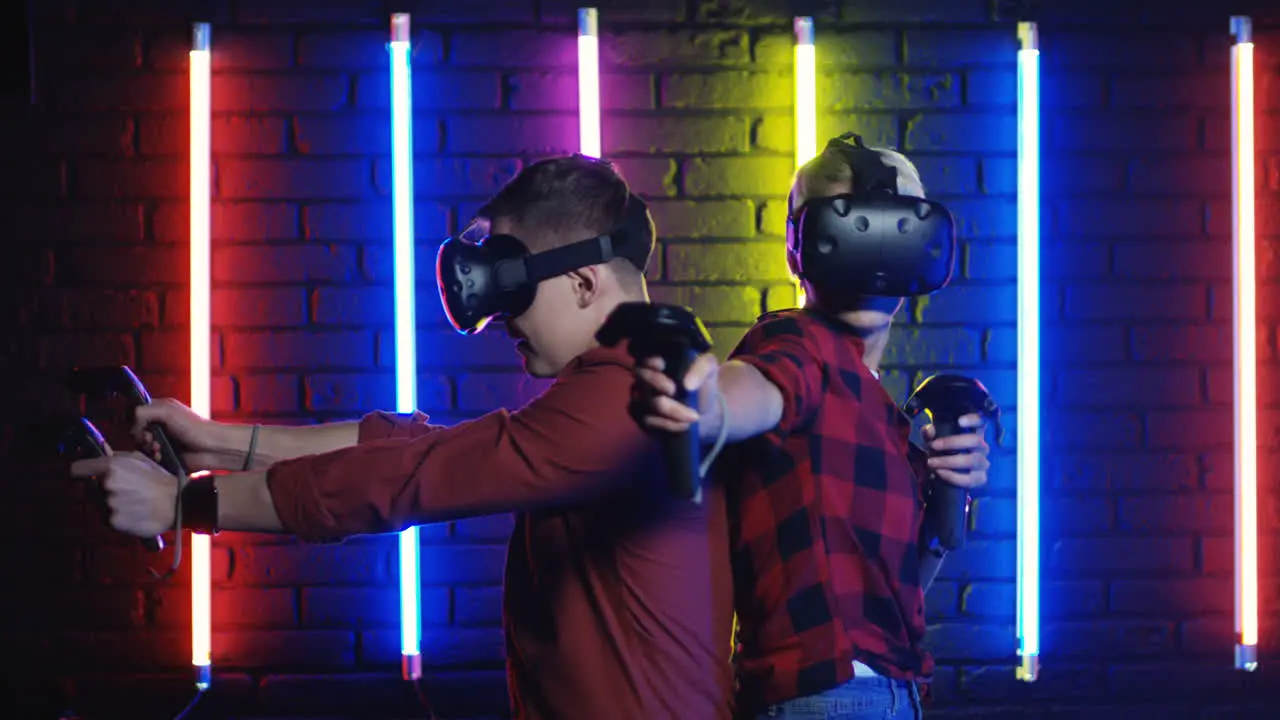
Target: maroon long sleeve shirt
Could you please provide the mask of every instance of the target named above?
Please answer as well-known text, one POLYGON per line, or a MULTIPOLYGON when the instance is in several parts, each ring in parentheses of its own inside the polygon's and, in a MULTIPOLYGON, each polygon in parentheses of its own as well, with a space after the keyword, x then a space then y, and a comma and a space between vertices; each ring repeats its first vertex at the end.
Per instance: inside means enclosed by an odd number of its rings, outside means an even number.
POLYGON ((567 367, 545 393, 514 414, 503 410, 448 428, 427 425, 421 414, 408 419, 377 412, 362 420, 358 446, 279 463, 269 471, 268 486, 285 529, 307 541, 328 542, 359 534, 396 532, 410 526, 502 512, 517 512, 505 573, 504 615, 509 685, 514 716, 522 720, 715 720, 731 717, 732 677, 730 646, 732 608, 728 542, 723 493, 709 487, 700 506, 670 499, 658 444, 626 414, 632 383, 632 362, 624 351, 600 348, 585 353, 567 367))

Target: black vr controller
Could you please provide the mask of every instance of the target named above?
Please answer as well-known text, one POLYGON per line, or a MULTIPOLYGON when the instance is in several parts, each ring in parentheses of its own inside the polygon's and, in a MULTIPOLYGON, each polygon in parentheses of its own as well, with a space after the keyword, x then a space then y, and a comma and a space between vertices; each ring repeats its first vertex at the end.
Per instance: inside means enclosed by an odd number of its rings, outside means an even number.
MULTIPOLYGON (((942 438, 974 431, 960 426, 959 418, 968 414, 977 414, 998 423, 999 407, 983 384, 975 379, 958 375, 940 374, 925 379, 906 401, 903 412, 914 419, 922 412, 926 413, 935 428, 935 437, 942 438)), ((934 554, 955 550, 964 544, 966 531, 969 500, 967 489, 931 477, 926 489, 927 494, 922 541, 934 554)))
MULTIPOLYGON (((612 347, 627 339, 629 354, 638 361, 657 356, 664 360, 664 373, 676 383, 676 399, 697 411, 697 394, 690 394, 683 386, 684 377, 697 357, 711 349, 712 343, 708 332, 698 317, 688 308, 681 306, 633 302, 618 305, 595 336, 602 345, 612 347)), ((665 438, 663 443, 671 491, 679 498, 700 503, 702 489, 699 469, 701 450, 698 430, 696 424, 685 431, 665 438)))
MULTIPOLYGON (((124 397, 131 409, 151 403, 152 399, 145 387, 128 366, 101 366, 100 367, 76 368, 71 371, 68 381, 71 390, 80 396, 102 398, 117 396, 124 397)), ((152 435, 160 450, 159 464, 168 472, 183 481, 186 477, 186 470, 177 451, 168 438, 163 426, 157 423, 149 423, 145 429, 152 435)), ((148 548, 157 550, 163 547, 163 542, 154 548, 150 540, 146 540, 148 548)))
POLYGON ((98 429, 86 418, 79 417, 59 424, 54 430, 57 434, 55 442, 58 453, 66 458, 87 459, 105 457, 110 454, 106 441, 98 429))
MULTIPOLYGON (((61 456, 76 459, 87 459, 110 456, 110 451, 104 437, 92 422, 83 417, 79 417, 61 424, 56 429, 57 436, 55 441, 57 450, 61 456)), ((164 542, 161 536, 145 538, 141 542, 148 551, 159 552, 164 549, 164 542)))

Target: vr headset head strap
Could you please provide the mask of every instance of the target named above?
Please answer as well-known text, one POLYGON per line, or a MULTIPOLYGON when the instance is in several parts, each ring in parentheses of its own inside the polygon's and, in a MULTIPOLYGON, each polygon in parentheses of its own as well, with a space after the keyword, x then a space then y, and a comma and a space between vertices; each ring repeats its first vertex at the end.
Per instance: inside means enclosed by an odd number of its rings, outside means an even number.
POLYGON ((611 237, 605 235, 541 252, 501 261, 495 267, 500 287, 513 287, 527 283, 534 284, 583 267, 608 262, 616 257, 611 237))
POLYGON ((588 266, 606 263, 618 258, 625 258, 643 272, 647 263, 652 246, 652 227, 645 203, 635 195, 630 195, 622 217, 615 228, 606 234, 567 245, 498 262, 494 270, 500 287, 514 287, 526 283, 537 283, 588 266))
POLYGON ((879 153, 866 147, 860 135, 849 131, 828 141, 826 148, 838 151, 853 173, 853 196, 862 196, 883 193, 898 194, 896 169, 885 164, 879 153))

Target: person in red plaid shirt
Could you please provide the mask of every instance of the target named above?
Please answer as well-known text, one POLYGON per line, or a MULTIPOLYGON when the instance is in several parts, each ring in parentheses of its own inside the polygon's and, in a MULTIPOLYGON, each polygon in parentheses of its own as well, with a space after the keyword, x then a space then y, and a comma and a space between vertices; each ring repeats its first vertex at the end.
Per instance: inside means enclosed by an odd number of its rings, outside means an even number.
MULTIPOLYGON (((919 687, 931 679, 933 660, 920 643, 925 635, 924 594, 942 560, 922 545, 923 481, 930 470, 943 480, 969 488, 985 485, 989 464, 981 417, 969 414, 960 421, 975 432, 937 439, 929 426, 922 431, 928 452, 910 443, 911 424, 879 382, 879 367, 894 316, 904 299, 863 297, 852 304, 836 305, 802 275, 806 307, 763 315, 722 366, 711 353, 698 358, 684 379, 685 388, 698 393, 702 415, 674 399, 675 383, 662 374, 662 361, 654 357, 637 366, 638 383, 651 397, 643 422, 653 429, 680 432, 696 421, 704 442, 716 440, 725 424, 729 443, 715 471, 727 486, 738 621, 738 710, 740 717, 903 720, 922 717, 919 687)), ((838 148, 829 148, 799 169, 789 199, 792 214, 808 200, 853 192, 852 168, 838 148)), ((898 194, 925 197, 917 169, 904 156, 889 150, 876 150, 885 164, 897 170, 898 194)), ((799 267, 793 226, 788 224, 788 261, 794 273, 799 267)))

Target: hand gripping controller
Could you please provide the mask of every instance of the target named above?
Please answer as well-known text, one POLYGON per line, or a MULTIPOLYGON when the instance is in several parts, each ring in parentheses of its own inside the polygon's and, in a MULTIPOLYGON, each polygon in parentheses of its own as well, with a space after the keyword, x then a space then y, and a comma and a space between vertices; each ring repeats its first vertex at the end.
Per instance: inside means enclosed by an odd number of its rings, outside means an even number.
MULTIPOLYGON (((67 423, 65 427, 60 428, 61 432, 57 443, 59 454, 76 459, 105 457, 110 455, 107 443, 96 427, 87 418, 79 417, 67 423)), ((164 549, 163 537, 157 536, 152 538, 144 538, 142 542, 147 551, 158 552, 164 549)))
MULTIPOLYGON (((73 369, 68 380, 71 390, 81 396, 99 397, 124 396, 131 408, 152 403, 152 398, 141 382, 128 366, 102 366, 73 369)), ((151 422, 146 428, 160 448, 160 465, 168 472, 178 478, 180 483, 185 482, 187 473, 179 455, 160 424, 151 422)), ((150 539, 143 541, 151 551, 163 548, 162 542, 157 545, 150 539)))
MULTIPOLYGON (((638 361, 656 356, 664 360, 664 373, 676 383, 676 399, 697 411, 697 395, 689 393, 683 386, 684 377, 697 357, 711 349, 712 343, 709 334, 700 320, 689 308, 679 306, 634 302, 618 305, 595 336, 602 345, 612 347, 627 339, 629 354, 638 361)), ((700 442, 697 424, 683 432, 671 434, 663 440, 671 491, 680 499, 701 501, 700 442)))
MULTIPOLYGON (((998 424, 1000 408, 982 383, 975 379, 958 375, 940 374, 925 379, 906 401, 903 412, 914 419, 922 412, 926 413, 935 428, 937 439, 973 431, 959 426, 960 416, 976 413, 998 424)), ((926 487, 926 504, 922 540, 931 552, 938 554, 957 549, 965 543, 969 499, 967 490, 941 480, 933 474, 926 487)))

